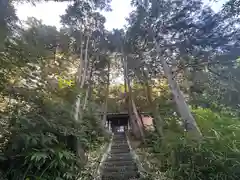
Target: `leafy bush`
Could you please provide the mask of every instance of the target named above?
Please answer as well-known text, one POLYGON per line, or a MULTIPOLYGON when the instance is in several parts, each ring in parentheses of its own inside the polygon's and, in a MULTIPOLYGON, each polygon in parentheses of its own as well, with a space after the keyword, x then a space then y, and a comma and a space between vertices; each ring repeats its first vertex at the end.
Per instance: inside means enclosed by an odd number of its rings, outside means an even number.
POLYGON ((92 115, 84 115, 84 123, 78 123, 74 121, 71 113, 73 108, 67 103, 61 103, 58 101, 55 102, 47 98, 38 99, 38 103, 32 103, 30 107, 25 104, 19 105, 15 107, 10 118, 10 126, 7 133, 2 138, 8 141, 7 142, 2 150, 2 155, 0 155, 0 168, 4 173, 5 177, 10 180, 34 179, 43 180, 47 180, 51 179, 56 180, 75 180, 80 176, 86 162, 86 158, 83 154, 79 154, 78 146, 76 146, 76 142, 78 142, 85 153, 92 148, 93 143, 96 147, 98 142, 100 144, 105 141, 98 126, 96 117, 92 115))
POLYGON ((183 180, 203 180, 207 179, 216 180, 236 180, 240 178, 240 166, 239 162, 240 158, 240 123, 237 118, 228 115, 215 113, 208 109, 199 108, 194 111, 197 121, 203 133, 204 138, 198 142, 191 140, 186 132, 182 131, 182 132, 177 128, 173 128, 173 123, 165 131, 164 138, 161 139, 157 138, 152 138, 153 142, 151 144, 151 151, 158 160, 158 166, 161 171, 166 173, 167 176, 172 179, 183 180))

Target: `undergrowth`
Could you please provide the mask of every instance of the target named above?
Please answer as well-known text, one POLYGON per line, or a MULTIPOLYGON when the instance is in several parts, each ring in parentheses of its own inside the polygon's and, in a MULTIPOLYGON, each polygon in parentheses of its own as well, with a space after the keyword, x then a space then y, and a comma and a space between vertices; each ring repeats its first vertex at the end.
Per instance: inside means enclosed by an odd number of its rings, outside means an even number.
POLYGON ((98 121, 98 117, 88 112, 84 113, 82 124, 75 122, 72 115, 72 106, 65 102, 66 103, 55 102, 47 98, 43 99, 38 103, 28 104, 24 103, 20 104, 11 109, 11 116, 9 116, 9 126, 6 133, 1 136, 2 141, 0 155, 0 166, 1 178, 5 178, 9 180, 63 180, 75 180, 84 175, 85 167, 88 153, 95 150, 101 146, 106 140, 98 121), (78 150, 80 146, 76 146, 76 142, 81 145, 82 152, 78 150))
POLYGON ((156 133, 149 133, 147 139, 148 145, 145 150, 151 155, 151 162, 155 173, 155 177, 160 176, 156 174, 163 173, 168 178, 176 180, 235 180, 240 179, 240 136, 240 123, 238 118, 228 113, 216 113, 208 109, 199 108, 194 110, 193 109, 194 114, 204 136, 202 140, 197 141, 193 141, 186 132, 184 132, 178 123, 178 119, 175 117, 171 117, 165 120, 166 123, 164 129, 164 137, 160 138, 156 133))

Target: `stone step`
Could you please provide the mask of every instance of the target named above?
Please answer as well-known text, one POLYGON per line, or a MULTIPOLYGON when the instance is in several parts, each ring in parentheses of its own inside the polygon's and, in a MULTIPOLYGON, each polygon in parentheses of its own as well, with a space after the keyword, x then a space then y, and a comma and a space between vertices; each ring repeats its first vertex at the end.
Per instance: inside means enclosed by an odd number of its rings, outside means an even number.
POLYGON ((124 134, 121 134, 117 135, 113 135, 113 138, 126 138, 126 135, 124 134))
POLYGON ((108 156, 114 155, 117 156, 121 156, 124 155, 122 156, 127 155, 132 155, 130 154, 132 153, 128 152, 124 151, 126 152, 112 152, 108 153, 108 156))
POLYGON ((104 168, 111 167, 126 166, 135 166, 135 162, 132 160, 121 160, 119 161, 105 161, 103 164, 104 168))
POLYGON ((135 178, 140 178, 140 176, 138 172, 134 171, 127 171, 123 173, 115 172, 107 173, 102 176, 102 180, 129 180, 135 178))
POLYGON ((138 172, 136 164, 133 159, 131 153, 130 155, 130 150, 125 133, 115 133, 113 137, 113 139, 110 153, 109 154, 102 167, 102 180, 126 180, 135 179, 139 178, 139 172, 138 172))
POLYGON ((127 139, 125 138, 114 138, 111 140, 119 142, 123 141, 127 141, 127 139))
POLYGON ((113 137, 113 140, 126 140, 128 138, 124 137, 113 137))
POLYGON ((118 173, 129 171, 138 171, 137 167, 135 166, 137 165, 133 165, 133 164, 129 166, 118 166, 104 167, 103 170, 104 173, 109 172, 120 172, 118 173))
POLYGON ((127 141, 127 139, 125 138, 114 138, 111 140, 115 141, 119 141, 117 142, 122 141, 127 141))
POLYGON ((118 156, 115 155, 107 157, 106 161, 111 161, 124 160, 132 160, 132 156, 131 155, 125 156, 118 156))
POLYGON ((112 144, 128 144, 126 140, 122 141, 112 141, 112 144))
POLYGON ((119 138, 113 137, 113 139, 111 140, 116 141, 126 141, 127 140, 126 137, 117 137, 119 138))
POLYGON ((116 132, 113 134, 125 134, 125 132, 116 132))
POLYGON ((107 154, 110 156, 114 156, 112 155, 116 156, 120 156, 128 154, 131 155, 130 151, 126 150, 121 150, 123 151, 118 150, 114 151, 113 151, 107 154))
POLYGON ((114 143, 113 141, 112 146, 113 147, 114 146, 118 147, 125 146, 129 147, 128 143, 114 143))
POLYGON ((126 143, 126 145, 113 145, 112 144, 111 149, 129 149, 129 147, 126 143))
POLYGON ((119 149, 111 149, 111 153, 130 153, 130 149, 129 148, 127 149, 123 148, 125 149, 121 149, 117 148, 119 149))
POLYGON ((113 142, 121 143, 122 142, 127 142, 127 139, 123 138, 120 139, 120 138, 115 139, 117 138, 113 138, 113 142))
POLYGON ((113 137, 121 137, 119 138, 124 137, 125 139, 126 135, 124 134, 114 134, 113 137))
POLYGON ((129 153, 114 153, 110 152, 107 157, 130 157, 132 160, 132 155, 129 153))

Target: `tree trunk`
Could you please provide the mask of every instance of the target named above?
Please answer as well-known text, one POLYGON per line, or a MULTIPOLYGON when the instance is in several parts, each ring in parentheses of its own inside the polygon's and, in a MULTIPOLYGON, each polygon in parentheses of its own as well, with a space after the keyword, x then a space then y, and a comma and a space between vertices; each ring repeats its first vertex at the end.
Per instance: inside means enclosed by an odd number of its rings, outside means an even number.
POLYGON ((83 58, 83 46, 84 44, 82 42, 82 34, 81 32, 80 39, 81 44, 80 49, 80 63, 78 67, 76 78, 76 83, 79 87, 80 85, 82 76, 82 72, 84 63, 83 58))
POLYGON ((105 96, 104 112, 103 120, 102 124, 103 122, 104 126, 107 120, 107 117, 108 103, 109 90, 110 78, 110 62, 108 62, 108 71, 107 84, 105 96))
POLYGON ((147 100, 148 98, 148 103, 150 108, 153 112, 152 111, 153 115, 153 122, 154 122, 157 133, 162 137, 163 137, 163 123, 162 119, 158 110, 158 107, 156 107, 156 104, 153 104, 152 91, 151 87, 150 86, 148 81, 148 77, 145 71, 143 69, 143 73, 145 80, 146 92, 147 100))
POLYGON ((128 88, 128 94, 129 106, 129 110, 130 114, 129 112, 130 117, 135 118, 130 120, 133 120, 131 121, 134 127, 138 128, 140 135, 143 141, 144 141, 144 133, 142 128, 144 127, 141 127, 140 122, 141 121, 138 114, 135 104, 132 97, 132 90, 129 75, 128 77, 129 71, 127 63, 127 58, 124 60, 123 61, 125 65, 124 67, 126 72, 125 76, 128 88))
MULTIPOLYGON (((163 67, 164 73, 166 76, 168 80, 169 87, 174 97, 175 102, 177 106, 179 113, 184 122, 186 130, 190 132, 193 132, 195 135, 200 137, 202 135, 200 130, 190 110, 178 85, 173 76, 173 73, 171 69, 167 63, 163 58, 160 58, 160 61, 163 67)), ((157 52, 159 53, 161 52, 159 47, 157 45, 157 52)))
POLYGON ((83 77, 82 78, 80 88, 84 88, 83 87, 85 83, 85 81, 87 74, 88 60, 88 51, 89 39, 89 35, 87 38, 85 50, 84 65, 83 77))
POLYGON ((128 105, 128 107, 126 107, 127 111, 128 111, 129 115, 132 114, 132 110, 129 108, 131 107, 129 103, 130 102, 129 99, 129 95, 126 94, 128 94, 127 91, 128 93, 127 84, 127 69, 126 69, 124 60, 122 59, 123 68, 124 72, 124 91, 125 95, 124 93, 125 101, 125 105, 128 105))
MULTIPOLYGON (((138 125, 142 131, 143 133, 144 125, 142 119, 136 107, 136 105, 133 99, 132 98, 132 103, 133 111, 137 119, 138 125)), ((141 134, 144 135, 144 133, 141 134)))
MULTIPOLYGON (((89 37, 88 35, 86 43, 85 52, 84 65, 83 74, 80 85, 80 90, 82 90, 83 92, 84 88, 83 90, 85 83, 87 74, 88 64, 88 49, 89 41, 89 37)), ((82 95, 85 93, 81 92, 80 93, 77 98, 77 103, 78 109, 76 109, 76 113, 77 111, 78 113, 79 118, 78 118, 81 123, 82 119, 83 113, 84 108, 83 110, 83 104, 81 104, 82 95)))
POLYGON ((123 57, 122 60, 124 71, 124 83, 125 95, 127 95, 126 98, 126 102, 128 105, 128 111, 129 115, 132 115, 132 111, 131 100, 129 99, 131 99, 130 95, 131 97, 129 90, 129 86, 130 82, 128 82, 128 72, 127 63, 123 57))
POLYGON ((90 83, 87 88, 86 93, 84 98, 83 109, 84 111, 86 109, 88 102, 89 95, 90 91, 90 85, 91 87, 90 83))
MULTIPOLYGON (((83 90, 84 84, 85 84, 85 80, 87 73, 88 62, 87 59, 88 55, 88 51, 89 37, 87 37, 86 47, 85 51, 84 68, 82 73, 82 67, 79 71, 80 75, 79 73, 80 80, 79 82, 79 78, 77 83, 79 87, 78 87, 80 91, 83 90)), ((82 92, 80 92, 77 97, 75 105, 74 119, 79 122, 82 123, 83 113, 83 107, 81 103, 82 96, 82 92)), ((85 153, 84 149, 83 149, 81 144, 78 139, 75 139, 76 143, 76 151, 78 156, 82 159, 85 164, 87 160, 87 155, 86 157, 85 153)))
POLYGON ((152 105, 153 101, 152 96, 152 89, 149 84, 148 79, 144 71, 145 77, 145 82, 146 94, 149 105, 153 106, 152 105))
POLYGON ((126 62, 123 62, 124 68, 124 91, 126 95, 128 90, 127 89, 127 79, 126 81, 127 74, 126 69, 124 63, 126 62))
POLYGON ((88 102, 90 100, 92 88, 92 81, 93 67, 94 62, 93 60, 92 65, 90 68, 91 68, 89 75, 87 79, 88 79, 88 84, 86 93, 83 106, 83 110, 85 110, 88 102))

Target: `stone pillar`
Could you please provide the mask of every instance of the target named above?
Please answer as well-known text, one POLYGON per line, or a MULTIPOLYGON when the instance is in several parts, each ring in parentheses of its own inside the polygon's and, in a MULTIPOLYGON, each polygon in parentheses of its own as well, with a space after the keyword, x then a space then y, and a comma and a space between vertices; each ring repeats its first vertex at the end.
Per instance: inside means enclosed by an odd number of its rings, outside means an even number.
POLYGON ((108 121, 106 121, 105 124, 105 128, 108 127, 108 121))
POLYGON ((109 120, 108 123, 108 129, 111 133, 111 124, 109 120))

